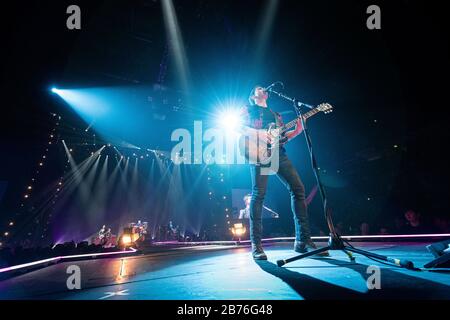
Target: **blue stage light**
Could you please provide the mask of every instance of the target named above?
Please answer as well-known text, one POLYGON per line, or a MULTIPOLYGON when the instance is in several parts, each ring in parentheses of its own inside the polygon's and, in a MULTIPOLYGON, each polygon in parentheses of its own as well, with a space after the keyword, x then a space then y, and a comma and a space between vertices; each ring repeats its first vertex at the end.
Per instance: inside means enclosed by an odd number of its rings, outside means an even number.
POLYGON ((62 89, 52 88, 52 92, 56 94, 60 97, 80 115, 86 122, 90 123, 97 118, 107 115, 114 98, 101 90, 89 89, 62 89))
POLYGON ((224 130, 228 133, 237 133, 239 129, 242 124, 242 121, 240 115, 240 111, 236 108, 229 108, 219 113, 217 119, 218 124, 220 128, 224 130))
MULTIPOLYGON (((62 103, 59 107, 69 107, 86 123, 85 132, 94 132, 98 135, 109 137, 119 137, 123 141, 133 141, 133 144, 119 142, 120 147, 139 149, 135 145, 149 145, 155 142, 157 134, 148 134, 149 124, 153 116, 153 109, 145 107, 141 101, 145 101, 148 96, 149 89, 148 85, 113 87, 73 88, 62 88, 55 85, 48 88, 54 96, 60 98, 62 103)), ((166 123, 156 123, 152 122, 151 127, 156 133, 165 130, 163 133, 169 135, 166 123)))

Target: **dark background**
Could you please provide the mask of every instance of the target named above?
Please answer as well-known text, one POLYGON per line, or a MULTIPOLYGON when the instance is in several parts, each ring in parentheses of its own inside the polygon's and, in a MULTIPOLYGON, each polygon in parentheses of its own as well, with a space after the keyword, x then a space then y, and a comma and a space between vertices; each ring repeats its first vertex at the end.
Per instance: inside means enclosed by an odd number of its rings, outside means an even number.
MULTIPOLYGON (((168 45, 159 1, 75 1, 82 8, 82 31, 69 31, 66 27, 66 8, 72 1, 30 1, 2 6, 1 29, 1 91, 2 103, 0 135, 0 232, 19 211, 24 189, 33 173, 53 123, 50 113, 61 114, 65 122, 76 127, 86 126, 77 115, 48 92, 52 86, 69 87, 148 86, 160 82, 178 94, 190 97, 192 104, 179 111, 161 106, 154 112, 167 114, 166 120, 149 120, 148 128, 159 133, 152 138, 128 137, 131 142, 150 148, 170 149, 169 134, 172 128, 187 126, 193 119, 203 119, 214 110, 214 97, 226 98, 229 94, 245 98, 254 83, 268 84, 277 80, 285 82, 286 92, 314 105, 326 101, 333 104, 335 111, 331 116, 320 116, 309 123, 318 158, 335 212, 336 219, 354 227, 365 221, 378 226, 389 225, 393 218, 412 208, 430 220, 435 216, 448 217, 449 201, 447 145, 448 137, 447 99, 449 46, 445 12, 442 2, 416 1, 378 1, 382 14, 382 30, 366 29, 366 7, 374 3, 363 1, 281 1, 267 48, 260 63, 253 70, 258 23, 265 1, 174 1, 189 63, 191 92, 183 92, 168 45), (161 64, 167 64, 167 71, 161 70, 161 64)), ((315 186, 303 139, 297 139, 288 146, 288 151, 299 170, 308 190, 315 186)), ((289 197, 273 178, 266 203, 282 212, 285 225, 290 227, 289 197)), ((228 188, 249 188, 249 177, 247 168, 235 168, 229 172, 228 188)), ((311 209, 316 230, 323 229, 320 201, 316 198, 311 209)), ((278 112, 289 111, 291 107, 273 97, 271 104, 278 112)), ((58 171, 62 157, 55 156, 53 167, 58 171)), ((286 120, 294 116, 286 113, 286 120)))

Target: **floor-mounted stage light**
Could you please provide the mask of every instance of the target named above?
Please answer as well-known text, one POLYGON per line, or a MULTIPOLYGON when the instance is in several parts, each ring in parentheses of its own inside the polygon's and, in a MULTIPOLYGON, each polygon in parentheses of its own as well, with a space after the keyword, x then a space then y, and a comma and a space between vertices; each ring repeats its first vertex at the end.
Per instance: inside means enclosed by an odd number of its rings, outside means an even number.
POLYGON ((139 238, 139 234, 135 232, 134 231, 132 227, 127 227, 123 229, 123 233, 119 241, 119 245, 123 247, 123 248, 127 248, 133 246, 139 238))
POLYGON ((241 239, 246 233, 246 228, 243 223, 234 223, 232 227, 231 226, 231 231, 233 235, 233 237, 238 239, 238 241, 241 241, 241 239))
POLYGON ((125 246, 129 246, 133 244, 132 237, 130 234, 124 234, 122 237, 122 245, 125 246))

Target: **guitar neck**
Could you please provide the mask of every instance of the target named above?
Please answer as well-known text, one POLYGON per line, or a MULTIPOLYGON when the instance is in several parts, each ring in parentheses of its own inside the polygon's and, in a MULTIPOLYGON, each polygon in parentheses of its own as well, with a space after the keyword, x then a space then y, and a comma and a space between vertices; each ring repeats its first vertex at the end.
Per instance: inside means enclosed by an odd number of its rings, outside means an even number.
MULTIPOLYGON (((297 123, 297 120, 300 118, 296 118, 283 126, 281 131, 283 132, 288 130, 294 127, 297 123)), ((320 112, 319 108, 315 108, 310 111, 302 115, 303 119, 305 120, 311 117, 320 112)))

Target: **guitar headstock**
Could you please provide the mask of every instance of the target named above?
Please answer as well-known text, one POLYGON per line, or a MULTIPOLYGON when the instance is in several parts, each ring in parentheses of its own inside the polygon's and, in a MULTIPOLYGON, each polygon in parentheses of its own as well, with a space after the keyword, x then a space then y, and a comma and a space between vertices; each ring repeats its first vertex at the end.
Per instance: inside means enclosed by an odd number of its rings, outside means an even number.
POLYGON ((327 103, 323 103, 321 104, 316 108, 320 111, 325 113, 326 114, 333 112, 333 106, 331 104, 327 103))

